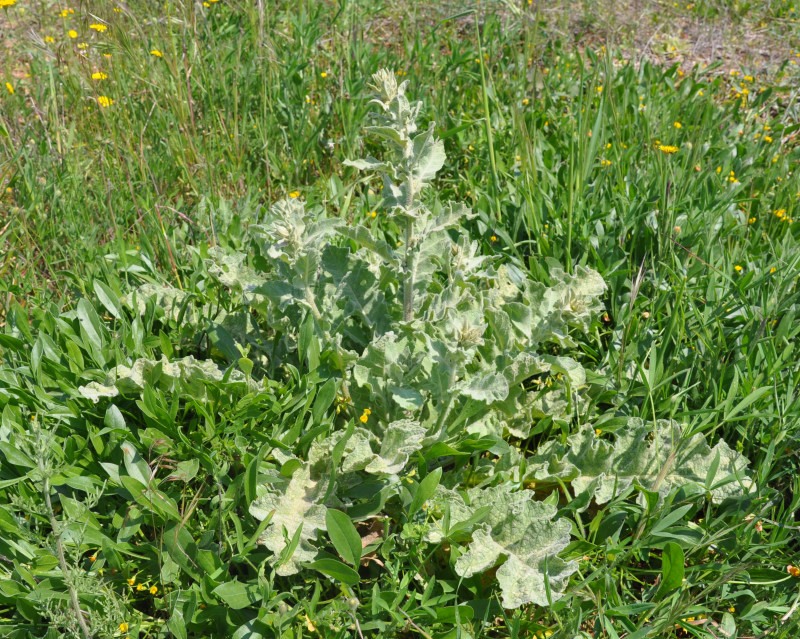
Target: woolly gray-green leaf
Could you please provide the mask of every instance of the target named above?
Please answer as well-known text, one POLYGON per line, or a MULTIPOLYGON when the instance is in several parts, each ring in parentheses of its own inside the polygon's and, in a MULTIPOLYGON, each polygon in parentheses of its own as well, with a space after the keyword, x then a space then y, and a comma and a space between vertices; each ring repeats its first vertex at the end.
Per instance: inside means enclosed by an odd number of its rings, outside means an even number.
POLYGON ((548 605, 548 589, 552 600, 562 597, 569 576, 577 570, 577 564, 560 559, 557 554, 568 545, 570 538, 570 523, 565 519, 555 520, 556 507, 548 503, 535 501, 529 491, 511 492, 507 484, 486 489, 473 489, 468 492, 472 508, 488 507, 484 524, 473 533, 473 539, 466 552, 456 561, 455 572, 465 578, 488 570, 501 563, 496 575, 502 594, 503 607, 511 609, 530 603, 544 606, 548 605))
POLYGON ((570 481, 576 494, 589 491, 598 503, 605 503, 635 483, 664 495, 673 489, 682 486, 698 491, 704 491, 709 470, 719 460, 711 482, 711 496, 715 503, 748 490, 752 482, 746 473, 747 459, 731 449, 721 439, 712 449, 703 434, 696 434, 689 438, 683 437, 681 426, 675 421, 659 420, 654 423, 646 423, 637 418, 630 418, 624 428, 616 432, 614 442, 600 436, 591 426, 585 425, 563 445, 556 443, 546 444, 531 461, 532 476, 540 481, 555 478, 570 481))
POLYGON ((318 501, 324 496, 324 487, 310 477, 310 465, 306 464, 296 470, 289 483, 283 491, 276 491, 263 487, 259 488, 260 495, 249 507, 250 514, 261 522, 271 516, 270 523, 258 539, 258 543, 265 546, 275 554, 271 563, 276 564, 278 558, 288 545, 288 541, 301 529, 299 542, 293 554, 276 568, 277 574, 284 576, 298 573, 302 562, 311 562, 317 557, 317 550, 311 543, 316 537, 317 532, 326 528, 325 516, 327 508, 318 501))

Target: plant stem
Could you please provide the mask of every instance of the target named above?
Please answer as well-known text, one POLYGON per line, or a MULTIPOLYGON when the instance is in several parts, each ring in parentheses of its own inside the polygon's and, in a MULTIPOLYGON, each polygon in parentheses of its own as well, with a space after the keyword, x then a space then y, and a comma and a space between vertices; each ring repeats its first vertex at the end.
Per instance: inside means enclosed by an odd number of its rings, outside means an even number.
POLYGON ((68 589, 72 608, 76 617, 84 639, 92 639, 92 634, 87 624, 81 609, 77 591, 71 581, 69 568, 66 562, 63 546, 61 540, 60 526, 58 521, 55 516, 50 496, 50 489, 49 478, 45 477, 43 481, 43 493, 51 527, 55 538, 57 558, 68 589))
POLYGON ((405 261, 404 268, 405 272, 404 287, 404 321, 408 322, 412 320, 413 316, 413 291, 414 281, 412 265, 412 251, 411 247, 413 220, 408 218, 405 231, 405 261))
POLYGON ((413 226, 414 220, 411 214, 414 209, 414 201, 415 193, 413 179, 413 170, 409 166, 406 175, 406 182, 407 188, 405 206, 407 214, 406 220, 405 237, 404 280, 403 288, 404 300, 403 309, 404 321, 408 322, 413 319, 413 288, 414 284, 412 243, 413 237, 413 226))

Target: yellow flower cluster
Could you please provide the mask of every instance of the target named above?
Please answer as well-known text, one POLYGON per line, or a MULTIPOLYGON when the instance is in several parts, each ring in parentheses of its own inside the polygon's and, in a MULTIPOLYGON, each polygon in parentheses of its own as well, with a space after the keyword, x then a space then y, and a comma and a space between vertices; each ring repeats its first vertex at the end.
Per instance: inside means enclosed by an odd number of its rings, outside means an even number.
POLYGON ((365 408, 362 414, 359 419, 360 423, 366 424, 368 421, 372 411, 368 408, 365 408))
POLYGON ((89 28, 99 33, 102 33, 106 31, 108 27, 104 24, 98 23, 94 23, 89 25, 89 28))
POLYGON ((103 72, 100 71, 92 73, 91 77, 92 79, 97 81, 104 80, 108 78, 108 75, 103 72))
POLYGON ((97 99, 98 104, 103 108, 107 108, 114 104, 114 100, 112 98, 105 96, 98 96, 97 99))

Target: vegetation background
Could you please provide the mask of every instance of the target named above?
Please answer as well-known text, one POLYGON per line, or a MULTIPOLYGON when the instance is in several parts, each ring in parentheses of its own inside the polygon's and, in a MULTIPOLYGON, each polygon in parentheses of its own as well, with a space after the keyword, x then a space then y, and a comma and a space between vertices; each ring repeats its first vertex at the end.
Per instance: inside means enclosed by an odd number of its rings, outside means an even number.
MULTIPOLYGON (((799 264, 800 5, 796 0, 667 2, 479 3, 345 1, 73 2, 0 0, 0 636, 347 637, 796 637, 800 631, 800 547, 798 543, 800 372, 796 355, 799 264), (535 280, 548 281, 553 263, 597 269, 608 286, 600 315, 587 332, 575 335, 575 356, 587 369, 587 395, 598 437, 621 416, 676 420, 715 442, 722 439, 748 459, 755 487, 749 498, 724 507, 688 498, 644 509, 630 494, 584 511, 562 504, 573 531, 564 556, 581 562, 564 597, 550 605, 503 610, 492 578, 463 582, 430 566, 443 559, 398 526, 356 527, 376 561, 352 573, 274 577, 255 541, 264 528, 247 513, 265 444, 304 418, 325 381, 306 371, 270 379, 268 394, 234 402, 221 390, 209 407, 189 409, 159 392, 137 396, 114 412, 79 395, 76 388, 129 357, 195 354, 231 361, 230 346, 214 331, 187 329, 186 317, 149 309, 138 322, 124 297, 143 282, 204 296, 203 259, 212 247, 243 248, 251 223, 280 198, 301 199, 332 217, 395 233, 376 196, 377 184, 342 163, 362 156, 371 74, 384 66, 396 71, 444 141, 448 158, 431 200, 462 200, 478 214, 467 226, 484 254, 521 261, 535 280), (108 465, 158 475, 159 489, 110 488, 108 465), (169 439, 154 425, 180 423, 169 439), (74 614, 76 598, 91 622, 74 614)), ((510 442, 524 452, 576 430, 576 420, 543 419, 529 438, 510 442)), ((354 421, 362 412, 343 407, 354 421)))

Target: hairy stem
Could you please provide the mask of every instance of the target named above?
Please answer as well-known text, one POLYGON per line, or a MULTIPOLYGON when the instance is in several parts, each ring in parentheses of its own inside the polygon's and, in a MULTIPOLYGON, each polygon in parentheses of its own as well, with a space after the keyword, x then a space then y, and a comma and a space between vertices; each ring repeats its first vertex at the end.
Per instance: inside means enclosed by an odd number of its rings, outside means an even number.
POLYGON ((405 233, 404 289, 404 321, 408 322, 413 319, 413 288, 414 284, 413 263, 413 249, 412 245, 413 235, 413 224, 414 220, 411 214, 414 208, 414 198, 415 196, 412 170, 409 166, 406 176, 406 183, 407 187, 405 207, 407 213, 405 233))
POLYGON ((413 290, 414 282, 412 264, 413 257, 411 245, 412 235, 413 220, 410 218, 407 219, 405 234, 405 261, 404 268, 405 274, 404 285, 404 321, 409 322, 413 317, 413 290))
POLYGON ((70 577, 70 572, 65 557, 64 549, 61 540, 61 535, 60 526, 54 512, 51 500, 49 478, 45 477, 43 481, 43 493, 51 527, 55 538, 57 558, 68 589, 72 608, 78 622, 82 635, 86 639, 92 639, 92 634, 87 624, 80 606, 78 594, 70 577))

